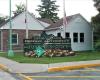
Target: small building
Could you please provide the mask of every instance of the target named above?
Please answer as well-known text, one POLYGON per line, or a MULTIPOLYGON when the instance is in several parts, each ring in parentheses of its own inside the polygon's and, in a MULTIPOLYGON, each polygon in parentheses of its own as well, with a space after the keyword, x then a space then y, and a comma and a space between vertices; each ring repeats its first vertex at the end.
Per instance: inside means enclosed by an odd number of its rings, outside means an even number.
POLYGON ((48 27, 45 28, 47 34, 52 34, 59 37, 60 36, 68 38, 71 38, 71 44, 72 50, 77 51, 81 51, 92 50, 93 48, 92 44, 93 46, 93 34, 92 27, 88 21, 81 15, 80 14, 76 14, 71 16, 66 17, 67 23, 66 28, 64 28, 63 23, 63 19, 58 20, 57 22, 53 24, 48 27))
MULTIPOLYGON (((25 12, 21 13, 19 15, 12 17, 12 42, 13 50, 19 50, 17 51, 22 50, 23 50, 23 39, 25 39, 26 33, 26 25, 25 16, 25 12)), ((32 38, 32 36, 39 36, 44 29, 50 25, 48 22, 50 21, 46 20, 44 21, 36 19, 34 15, 28 12, 27 13, 27 24, 29 32, 28 31, 29 35, 29 38, 32 38)), ((6 21, 6 22, 0 25, 0 50, 3 51, 7 51, 9 47, 9 20, 6 21)))
MULTIPOLYGON (((27 24, 29 32, 28 31, 29 37, 30 38, 32 38, 34 36, 38 36, 42 33, 41 32, 45 30, 47 34, 52 34, 59 37, 60 36, 68 38, 71 38, 71 46, 72 50, 76 51, 80 51, 91 50, 93 49, 93 37, 92 32, 93 34, 92 27, 89 23, 84 17, 79 14, 77 14, 70 16, 66 17, 67 21, 66 31, 65 28, 63 26, 63 19, 58 20, 56 23, 54 23, 51 21, 47 19, 36 19, 34 15, 28 12, 27 13, 27 24)), ((26 33, 26 25, 25 12, 23 12, 18 15, 13 17, 12 20, 12 42, 13 50, 18 51, 23 50, 23 39, 25 39, 26 33)), ((7 51, 9 48, 9 20, 6 21, 6 22, 0 25, 0 50, 3 51, 7 51)))

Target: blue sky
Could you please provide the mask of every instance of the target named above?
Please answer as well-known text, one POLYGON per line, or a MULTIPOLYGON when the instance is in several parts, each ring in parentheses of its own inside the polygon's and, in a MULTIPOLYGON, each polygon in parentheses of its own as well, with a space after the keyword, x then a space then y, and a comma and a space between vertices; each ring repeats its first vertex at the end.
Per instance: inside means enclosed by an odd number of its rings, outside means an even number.
MULTIPOLYGON (((98 13, 94 6, 93 7, 94 3, 93 0, 65 0, 66 4, 65 2, 66 8, 66 14, 67 16, 79 13, 82 14, 83 18, 84 16, 89 22, 91 18, 91 17, 96 15, 98 13)), ((28 0, 28 11, 32 12, 34 15, 39 16, 37 12, 34 10, 37 9, 37 5, 41 4, 41 0, 28 0)), ((7 15, 9 15, 9 0, 0 0, 0 14, 7 15)), ((59 9, 59 13, 58 11, 59 14, 58 15, 60 18, 63 17, 63 0, 55 0, 57 1, 56 4, 60 6, 59 9)), ((25 0, 12 0, 12 10, 13 12, 16 8, 15 5, 17 4, 24 3, 25 5, 25 0)))

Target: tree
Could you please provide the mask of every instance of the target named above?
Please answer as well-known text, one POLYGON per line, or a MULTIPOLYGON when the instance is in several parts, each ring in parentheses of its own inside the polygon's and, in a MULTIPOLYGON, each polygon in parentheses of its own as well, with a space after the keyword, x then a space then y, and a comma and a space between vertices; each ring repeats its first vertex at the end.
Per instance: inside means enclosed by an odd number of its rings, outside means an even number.
POLYGON ((100 0, 94 0, 95 4, 95 6, 99 12, 97 15, 91 18, 91 22, 94 28, 95 37, 98 38, 100 38, 100 7, 99 3, 100 5, 100 0))
POLYGON ((40 16, 42 17, 40 18, 45 18, 50 19, 54 22, 56 22, 59 18, 57 15, 57 11, 59 11, 58 8, 59 6, 54 3, 57 1, 53 0, 41 0, 42 4, 43 5, 38 5, 39 8, 35 10, 38 11, 40 16))
POLYGON ((94 5, 100 13, 100 0, 94 0, 95 4, 94 5))
POLYGON ((100 50, 100 0, 94 0, 95 4, 94 5, 97 9, 99 12, 97 15, 91 18, 91 24, 93 25, 94 29, 94 42, 95 40, 94 44, 95 42, 94 46, 95 44, 95 49, 98 50, 100 50))
POLYGON ((92 17, 92 21, 91 22, 94 28, 94 31, 96 38, 100 38, 100 13, 96 15, 97 16, 92 17))
POLYGON ((16 5, 16 9, 17 8, 14 12, 13 10, 14 17, 15 16, 25 11, 26 8, 24 4, 19 4, 21 5, 16 5))
POLYGON ((0 23, 1 25, 4 21, 5 23, 5 17, 0 17, 0 23))

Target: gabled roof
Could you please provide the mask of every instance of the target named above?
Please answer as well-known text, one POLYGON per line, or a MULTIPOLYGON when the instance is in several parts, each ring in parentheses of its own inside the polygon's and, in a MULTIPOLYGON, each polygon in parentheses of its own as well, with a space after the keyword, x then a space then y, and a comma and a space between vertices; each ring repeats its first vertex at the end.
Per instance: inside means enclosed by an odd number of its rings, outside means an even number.
MULTIPOLYGON (((0 23, 0 27, 1 27, 10 21, 9 20, 8 18, 6 21, 1 24, 0 23)), ((19 15, 21 14, 22 13, 18 14, 12 17, 11 19, 13 19, 19 15)))
POLYGON ((45 18, 36 18, 39 20, 45 22, 49 24, 53 24, 52 20, 45 18))
MULTIPOLYGON (((40 20, 36 19, 34 15, 28 12, 27 12, 38 23, 39 26, 43 27, 43 28, 48 27, 50 24, 47 23, 39 20, 40 20)), ((0 27, 1 29, 8 29, 8 27, 5 28, 5 27, 3 28, 3 26, 5 26, 6 24, 8 24, 9 21, 9 19, 4 22, 5 22, 0 25, 0 27)), ((25 12, 23 12, 15 16, 12 17, 12 20, 16 19, 16 17, 20 16, 22 14, 24 15, 25 14, 25 12), (23 13, 24 13, 24 14, 23 13)), ((20 29, 21 28, 24 29, 24 28, 21 27, 20 28, 16 26, 16 29, 20 29)), ((29 26, 29 28, 33 30, 32 27, 33 24, 32 24, 31 27, 29 26)), ((31 22, 32 22, 32 19, 31 22)), ((34 21, 33 22, 34 23, 34 21)), ((15 27, 14 28, 15 29, 15 27)), ((23 24, 24 25, 24 24, 23 24)), ((36 26, 37 27, 37 26, 36 26)), ((12 29, 13 29, 13 28, 12 29)))
MULTIPOLYGON (((55 23, 54 23, 48 27, 45 28, 45 30, 51 29, 55 28, 53 29, 61 27, 63 24, 63 18, 62 18, 59 20, 55 23)), ((67 23, 68 24, 69 23, 78 16, 80 16, 80 14, 76 14, 74 15, 68 16, 66 17, 67 23)))

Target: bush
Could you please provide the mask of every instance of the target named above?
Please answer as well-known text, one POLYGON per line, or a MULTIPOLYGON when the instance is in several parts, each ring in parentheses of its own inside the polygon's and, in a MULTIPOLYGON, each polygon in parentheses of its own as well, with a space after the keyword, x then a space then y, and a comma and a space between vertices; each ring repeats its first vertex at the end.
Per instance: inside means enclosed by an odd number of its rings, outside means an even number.
POLYGON ((98 51, 100 51, 100 40, 98 40, 95 45, 95 49, 98 51))

